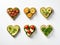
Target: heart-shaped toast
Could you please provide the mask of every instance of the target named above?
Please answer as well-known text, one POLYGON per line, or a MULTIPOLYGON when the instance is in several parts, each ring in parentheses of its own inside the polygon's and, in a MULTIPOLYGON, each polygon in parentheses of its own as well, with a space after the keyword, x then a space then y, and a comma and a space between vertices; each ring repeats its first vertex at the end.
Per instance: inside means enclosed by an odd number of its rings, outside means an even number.
POLYGON ((48 18, 51 14, 53 11, 54 10, 50 7, 44 8, 46 7, 42 7, 40 10, 41 14, 46 18, 48 18))
POLYGON ((17 35, 20 30, 20 27, 17 25, 14 26, 10 25, 7 27, 7 31, 14 37, 17 35))
POLYGON ((47 25, 46 27, 46 25, 42 25, 41 28, 42 33, 43 32, 45 36, 47 36, 51 33, 53 29, 51 25, 47 25))
POLYGON ((34 33, 36 29, 34 25, 28 26, 30 25, 25 25, 24 27, 24 31, 25 31, 27 36, 30 37, 33 33, 33 31, 34 33))
POLYGON ((15 8, 9 8, 8 7, 7 12, 12 19, 15 20, 17 17, 20 11, 19 10, 16 6, 15 8))
POLYGON ((24 12, 28 18, 30 18, 36 13, 36 9, 34 7, 30 8, 26 7, 24 10, 24 12))

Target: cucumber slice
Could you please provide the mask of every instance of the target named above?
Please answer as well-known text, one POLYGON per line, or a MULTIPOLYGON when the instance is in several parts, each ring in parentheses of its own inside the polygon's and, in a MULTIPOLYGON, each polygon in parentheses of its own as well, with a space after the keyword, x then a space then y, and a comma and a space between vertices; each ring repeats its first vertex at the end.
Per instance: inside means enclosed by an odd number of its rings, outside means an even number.
POLYGON ((10 33, 12 33, 13 29, 13 27, 14 26, 10 25, 7 27, 7 31, 10 33))
POLYGON ((7 28, 8 31, 14 38, 18 32, 19 32, 20 28, 18 25, 12 26, 13 25, 9 25, 7 28))

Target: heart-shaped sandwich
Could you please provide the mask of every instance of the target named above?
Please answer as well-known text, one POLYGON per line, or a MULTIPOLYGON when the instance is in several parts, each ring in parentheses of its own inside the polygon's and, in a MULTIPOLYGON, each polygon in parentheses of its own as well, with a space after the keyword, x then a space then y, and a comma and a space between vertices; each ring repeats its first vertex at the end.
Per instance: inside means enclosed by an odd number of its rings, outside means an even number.
POLYGON ((28 26, 30 25, 25 25, 24 27, 24 31, 25 31, 27 36, 30 37, 33 33, 34 31, 35 33, 36 27, 34 25, 28 26))
POLYGON ((19 10, 16 6, 15 8, 9 8, 8 7, 7 12, 12 19, 15 20, 17 17, 20 11, 19 10))
POLYGON ((41 14, 46 18, 48 18, 51 14, 53 11, 54 10, 50 7, 44 8, 46 7, 42 7, 40 10, 41 14))
POLYGON ((26 7, 24 10, 24 12, 28 18, 30 18, 36 13, 36 9, 34 7, 30 8, 26 7))
POLYGON ((17 25, 14 26, 10 25, 7 27, 7 31, 14 37, 17 35, 20 30, 20 27, 17 25))
POLYGON ((45 36, 47 36, 51 33, 53 29, 51 25, 47 25, 46 27, 46 25, 42 25, 41 28, 42 33, 43 32, 45 36))

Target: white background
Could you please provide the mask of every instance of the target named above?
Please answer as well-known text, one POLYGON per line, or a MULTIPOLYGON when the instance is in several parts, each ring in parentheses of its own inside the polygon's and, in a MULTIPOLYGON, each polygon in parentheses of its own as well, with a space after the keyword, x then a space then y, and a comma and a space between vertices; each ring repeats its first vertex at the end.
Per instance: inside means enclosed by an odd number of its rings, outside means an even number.
POLYGON ((60 1, 58 0, 1 0, 0 3, 0 45, 60 45, 60 1), (18 18, 14 21, 13 21, 7 13, 6 11, 8 7, 9 9, 9 7, 13 7, 11 8, 18 7, 20 10, 20 14, 18 18), (49 25, 47 24, 51 24, 53 27, 54 28, 53 32, 50 37, 45 37, 43 33, 41 32, 40 27, 42 24, 49 25), (8 33, 7 28, 8 25, 16 25, 16 24, 20 26, 21 30, 17 36, 18 37, 14 38, 8 33), (26 24, 30 24, 28 25, 34 24, 36 26, 37 30, 36 31, 30 39, 25 33, 23 28, 25 24, 26 26, 26 24), (37 9, 37 13, 33 18, 32 20, 29 20, 24 13, 23 10, 25 7, 35 7, 37 9), (52 7, 54 10, 53 14, 50 16, 48 20, 47 20, 41 15, 40 10, 41 7, 52 7))

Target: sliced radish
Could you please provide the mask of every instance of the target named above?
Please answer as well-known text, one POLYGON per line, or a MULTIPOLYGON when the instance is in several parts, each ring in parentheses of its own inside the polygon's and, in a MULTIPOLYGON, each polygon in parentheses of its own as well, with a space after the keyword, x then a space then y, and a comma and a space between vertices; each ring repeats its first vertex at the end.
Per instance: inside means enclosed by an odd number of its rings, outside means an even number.
POLYGON ((32 29, 29 30, 32 32, 34 32, 34 30, 32 29))
POLYGON ((34 30, 36 28, 34 27, 36 26, 32 25, 29 27, 34 30))
POLYGON ((28 36, 31 36, 31 34, 27 33, 28 36))
POLYGON ((29 29, 27 32, 27 33, 31 34, 32 33, 29 29))
POLYGON ((29 25, 25 25, 24 27, 25 29, 29 29, 29 25))
POLYGON ((25 29, 26 32, 29 32, 27 31, 29 30, 25 29))

